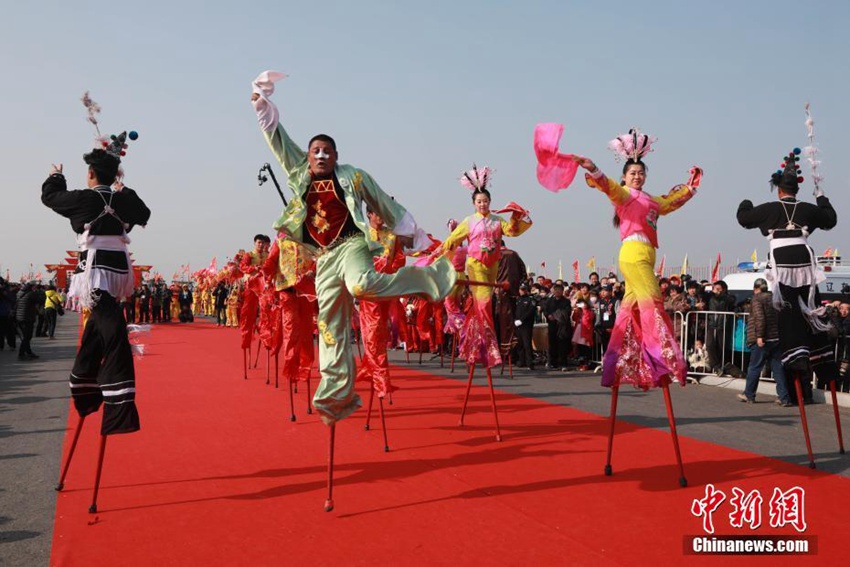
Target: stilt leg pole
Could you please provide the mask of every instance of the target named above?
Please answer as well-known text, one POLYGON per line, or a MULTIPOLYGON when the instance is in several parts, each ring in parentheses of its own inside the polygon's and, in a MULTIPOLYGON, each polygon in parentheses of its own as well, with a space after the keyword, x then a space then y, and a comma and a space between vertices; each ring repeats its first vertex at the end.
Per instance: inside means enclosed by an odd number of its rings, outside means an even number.
POLYGON ((679 481, 680 487, 687 487, 687 481, 685 476, 681 454, 678 439, 675 420, 669 388, 669 384, 665 382, 662 386, 669 423, 674 447, 674 450, 680 474, 679 481))
POLYGON ((502 440, 501 437, 495 394, 492 378, 491 369, 487 367, 487 377, 491 400, 491 404, 493 412, 496 431, 496 441, 499 442, 502 440))
POLYGON ((296 421, 296 417, 294 407, 293 385, 293 381, 288 377, 286 379, 288 383, 289 387, 289 392, 290 408, 291 414, 290 419, 291 423, 296 421))
POLYGON ((328 496, 324 505, 324 509, 327 513, 334 509, 333 491, 334 452, 335 434, 335 424, 331 424, 329 427, 329 446, 328 469, 328 496))
POLYGON ((267 378, 266 385, 270 385, 270 377, 271 363, 270 365, 271 360, 270 349, 267 349, 267 378))
POLYGON ((451 357, 450 372, 453 373, 454 369, 455 355, 457 343, 457 331, 452 333, 452 344, 451 357))
POLYGON ((797 396, 797 400, 800 413, 801 421, 805 439, 809 461, 809 468, 814 469, 816 468, 813 455, 804 404, 801 380, 802 378, 799 372, 794 372, 793 376, 797 396))
POLYGON ((275 353, 275 388, 277 389, 279 386, 279 353, 275 353))
POLYGON ((384 450, 385 452, 389 452, 388 437, 385 419, 385 415, 383 401, 383 397, 379 397, 379 407, 382 427, 384 443, 385 443, 384 450))
POLYGON ((106 445, 107 435, 101 435, 99 449, 97 466, 92 503, 89 509, 89 513, 97 513, 97 500, 102 469, 106 445))
POLYGON ((509 351, 508 355, 509 375, 510 378, 513 379, 512 355, 509 351))
POLYGON ((370 384, 370 395, 368 404, 367 409, 367 416, 366 421, 364 426, 364 430, 369 431, 370 427, 371 414, 374 396, 375 393, 374 386, 370 384))
POLYGON ((440 358, 440 365, 441 369, 444 368, 444 345, 442 344, 437 348, 439 348, 440 358))
POLYGON ((843 443, 843 438, 837 399, 836 386, 836 380, 832 380, 830 383, 830 388, 833 408, 837 431, 837 435, 839 443, 839 453, 844 455, 845 451, 843 443))
POLYGON ((609 430, 606 462, 604 472, 606 476, 612 476, 612 467, 611 463, 617 408, 619 384, 615 384, 612 388, 611 406, 609 420, 609 430))
POLYGON ((393 401, 392 394, 393 393, 389 392, 387 394, 388 399, 388 403, 389 405, 393 405, 393 401))
POLYGON ((61 491, 64 487, 64 482, 72 460, 83 425, 86 417, 79 417, 70 448, 58 483, 55 487, 55 491, 61 491))
POLYGON ((253 366, 254 370, 258 367, 258 362, 260 355, 261 347, 260 349, 260 344, 258 341, 258 344, 255 358, 253 366))
POLYGON ((458 426, 463 426, 463 422, 469 398, 471 389, 472 381, 475 367, 474 363, 469 366, 468 382, 465 396, 461 414, 458 426))
POLYGON ((243 377, 246 381, 247 379, 247 372, 250 355, 249 353, 249 349, 243 349, 243 377))
POLYGON ((312 413, 311 386, 309 373, 306 382, 307 390, 306 394, 307 402, 307 413, 311 415, 312 413))

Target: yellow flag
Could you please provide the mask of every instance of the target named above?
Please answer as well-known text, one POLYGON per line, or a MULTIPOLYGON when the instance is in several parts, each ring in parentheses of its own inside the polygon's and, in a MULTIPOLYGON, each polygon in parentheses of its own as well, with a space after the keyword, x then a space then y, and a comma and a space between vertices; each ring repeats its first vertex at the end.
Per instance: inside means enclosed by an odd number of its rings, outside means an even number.
POLYGON ((755 248, 751 256, 751 259, 754 263, 758 261, 757 250, 755 248))
POLYGON ((596 263, 595 256, 592 256, 588 262, 586 263, 588 269, 592 271, 596 271, 596 263))
POLYGON ((686 254, 683 261, 681 269, 681 275, 686 275, 688 270, 688 257, 687 252, 686 254))

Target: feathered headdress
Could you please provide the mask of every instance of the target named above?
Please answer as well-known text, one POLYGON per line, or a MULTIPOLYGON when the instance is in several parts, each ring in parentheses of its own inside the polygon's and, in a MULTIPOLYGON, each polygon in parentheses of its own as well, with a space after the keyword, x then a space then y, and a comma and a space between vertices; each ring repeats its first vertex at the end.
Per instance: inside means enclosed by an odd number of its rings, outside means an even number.
POLYGON ((637 127, 630 129, 628 134, 622 134, 609 142, 608 148, 617 154, 618 158, 639 162, 646 155, 652 151, 651 146, 658 140, 641 132, 637 127))
POLYGON ((492 172, 491 168, 487 167, 479 168, 473 163, 473 168, 463 173, 459 180, 462 185, 471 191, 479 191, 487 188, 492 172))
POLYGON ((819 184, 823 180, 823 176, 818 171, 818 167, 821 162, 816 158, 819 150, 814 141, 814 122, 811 116, 809 103, 805 103, 805 109, 806 119, 805 123, 807 130, 807 136, 809 140, 809 145, 803 149, 811 169, 812 179, 814 186, 814 192, 816 196, 820 190, 819 184))
POLYGON ((458 225, 459 224, 457 220, 453 218, 450 218, 447 222, 447 227, 450 231, 454 231, 454 230, 458 225))
POLYGON ((135 140, 138 138, 138 134, 135 130, 128 133, 124 131, 117 135, 112 135, 108 137, 102 135, 99 129, 98 115, 101 111, 100 105, 92 100, 87 90, 80 99, 87 111, 87 119, 94 127, 96 131, 96 147, 102 149, 120 161, 126 153, 127 146, 126 139, 135 140))

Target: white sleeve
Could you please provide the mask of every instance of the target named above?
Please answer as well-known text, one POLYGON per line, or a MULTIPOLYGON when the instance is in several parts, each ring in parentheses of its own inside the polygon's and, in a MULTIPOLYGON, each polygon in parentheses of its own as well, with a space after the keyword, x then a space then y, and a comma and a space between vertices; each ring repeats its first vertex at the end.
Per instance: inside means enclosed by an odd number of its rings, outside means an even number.
POLYGON ((419 251, 423 251, 430 247, 432 243, 431 239, 427 235, 424 230, 418 227, 415 220, 409 212, 405 212, 401 220, 393 229, 393 233, 398 236, 412 237, 414 241, 412 249, 407 250, 412 252, 419 251))
POLYGON ((270 101, 268 97, 274 92, 274 83, 286 77, 286 74, 275 71, 263 71, 252 83, 252 92, 260 95, 257 100, 252 102, 257 114, 257 119, 263 132, 269 132, 273 130, 277 127, 279 119, 279 112, 275 104, 270 101))

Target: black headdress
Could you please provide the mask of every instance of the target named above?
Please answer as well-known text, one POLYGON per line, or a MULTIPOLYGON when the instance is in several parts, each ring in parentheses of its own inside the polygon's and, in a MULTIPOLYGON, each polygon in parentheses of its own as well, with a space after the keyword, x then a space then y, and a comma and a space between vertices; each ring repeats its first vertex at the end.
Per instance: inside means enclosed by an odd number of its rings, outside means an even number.
POLYGON ((771 188, 776 187, 787 193, 796 195, 799 190, 799 184, 805 180, 801 175, 801 171, 799 162, 801 152, 801 148, 795 148, 785 156, 780 166, 782 168, 773 173, 770 180, 771 188))

